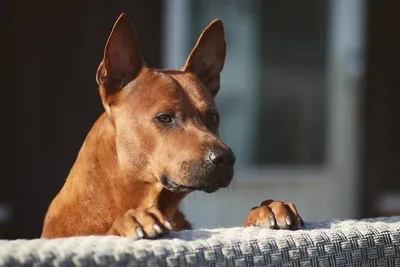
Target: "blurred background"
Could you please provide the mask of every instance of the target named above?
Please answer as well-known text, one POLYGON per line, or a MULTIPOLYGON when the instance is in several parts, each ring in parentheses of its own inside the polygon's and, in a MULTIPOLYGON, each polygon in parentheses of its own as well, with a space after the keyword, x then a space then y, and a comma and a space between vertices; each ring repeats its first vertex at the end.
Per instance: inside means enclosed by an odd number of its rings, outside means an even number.
POLYGON ((294 202, 306 221, 333 218, 354 218, 384 216, 400 214, 400 121, 398 117, 400 98, 400 68, 399 1, 327 0, 280 1, 264 0, 163 0, 141 1, 137 0, 37 1, 3 0, 0 8, 1 34, 1 113, 3 117, 1 135, 2 154, 0 184, 0 238, 30 238, 39 237, 46 209, 63 184, 89 129, 103 111, 95 82, 95 73, 102 56, 105 43, 115 21, 122 11, 129 15, 137 32, 145 59, 150 66, 158 68, 180 68, 204 27, 215 17, 223 18, 226 30, 228 50, 225 68, 222 74, 222 88, 216 100, 222 116, 221 136, 233 149, 238 159, 235 180, 231 187, 215 194, 193 193, 182 204, 182 208, 196 228, 241 225, 250 208, 269 198, 294 202))

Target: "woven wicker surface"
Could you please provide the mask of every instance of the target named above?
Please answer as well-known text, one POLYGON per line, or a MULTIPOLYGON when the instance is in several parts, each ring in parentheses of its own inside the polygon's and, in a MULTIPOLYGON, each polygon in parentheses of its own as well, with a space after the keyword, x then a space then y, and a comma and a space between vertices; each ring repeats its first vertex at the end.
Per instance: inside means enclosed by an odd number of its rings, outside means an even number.
POLYGON ((303 230, 293 231, 264 229, 255 227, 246 228, 202 229, 169 234, 166 238, 158 240, 145 240, 135 241, 128 238, 112 237, 98 237, 94 236, 47 240, 36 239, 30 240, 0 241, 0 266, 181 266, 400 266, 400 217, 390 217, 362 220, 335 220, 320 222, 308 222, 303 230))

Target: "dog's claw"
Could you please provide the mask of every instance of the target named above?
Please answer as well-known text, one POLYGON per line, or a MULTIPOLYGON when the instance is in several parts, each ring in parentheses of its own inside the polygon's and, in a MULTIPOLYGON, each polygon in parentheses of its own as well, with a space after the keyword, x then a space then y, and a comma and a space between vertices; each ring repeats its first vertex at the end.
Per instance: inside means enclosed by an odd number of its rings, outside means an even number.
POLYGON ((278 225, 278 229, 282 229, 285 230, 290 228, 290 227, 287 223, 286 221, 279 221, 279 219, 277 223, 278 225))
POLYGON ((288 217, 287 215, 286 219, 286 223, 289 227, 292 223, 292 221, 289 215, 288 217))
POLYGON ((157 234, 162 234, 163 232, 163 231, 159 225, 155 224, 154 225, 153 227, 157 234))
POLYGON ((303 220, 299 215, 298 220, 298 224, 300 227, 304 227, 304 225, 305 225, 303 220))
POLYGON ((172 226, 170 222, 169 221, 165 221, 164 224, 164 225, 168 230, 172 231, 172 226))
POLYGON ((141 228, 140 226, 136 228, 136 233, 138 238, 140 239, 144 237, 145 235, 143 230, 142 227, 141 228))
POLYGON ((269 222, 270 228, 273 229, 276 227, 276 222, 274 216, 271 216, 268 218, 269 222))

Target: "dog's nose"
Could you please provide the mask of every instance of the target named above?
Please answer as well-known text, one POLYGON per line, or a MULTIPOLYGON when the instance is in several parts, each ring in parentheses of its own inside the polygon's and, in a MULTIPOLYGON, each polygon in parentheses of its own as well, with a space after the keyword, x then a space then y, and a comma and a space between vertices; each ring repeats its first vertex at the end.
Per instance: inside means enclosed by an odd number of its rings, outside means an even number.
POLYGON ((221 166, 233 166, 236 160, 236 159, 235 155, 231 149, 215 148, 209 152, 209 159, 214 165, 221 166))

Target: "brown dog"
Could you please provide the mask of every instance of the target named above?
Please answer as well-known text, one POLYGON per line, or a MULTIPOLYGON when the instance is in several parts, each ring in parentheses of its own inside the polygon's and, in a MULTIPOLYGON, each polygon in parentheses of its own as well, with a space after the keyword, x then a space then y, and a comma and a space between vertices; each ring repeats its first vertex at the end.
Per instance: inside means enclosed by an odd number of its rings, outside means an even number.
MULTIPOLYGON (((191 229, 191 225, 178 209, 179 202, 190 192, 196 190, 211 192, 228 186, 233 176, 235 156, 228 146, 219 138, 218 127, 219 117, 214 100, 220 88, 220 75, 225 61, 226 47, 223 25, 220 20, 214 20, 203 32, 182 70, 160 70, 148 68, 143 61, 135 34, 127 15, 122 14, 115 24, 105 47, 104 57, 97 71, 97 80, 105 113, 101 115, 89 133, 63 187, 50 206, 44 222, 42 237, 49 238, 85 235, 116 235, 140 238, 153 238, 173 230, 191 229)), ((293 204, 269 200, 251 210, 244 226, 257 225, 273 228, 297 229, 303 223, 293 204)))

